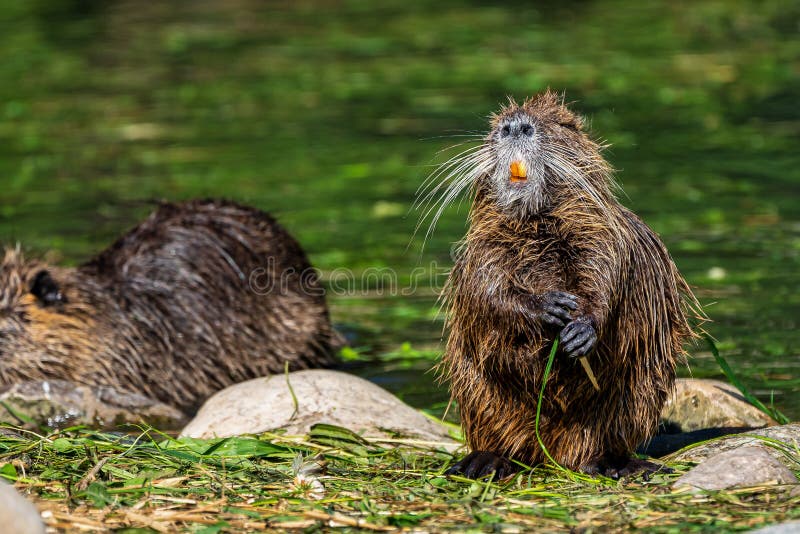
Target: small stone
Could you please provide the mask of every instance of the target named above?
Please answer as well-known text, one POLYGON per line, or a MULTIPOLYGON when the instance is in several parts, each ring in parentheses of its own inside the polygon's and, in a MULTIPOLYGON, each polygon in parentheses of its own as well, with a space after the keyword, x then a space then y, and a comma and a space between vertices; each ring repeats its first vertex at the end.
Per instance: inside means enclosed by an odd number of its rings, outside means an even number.
POLYGON ((796 534, 800 533, 800 521, 790 521, 788 522, 782 523, 760 528, 756 530, 750 531, 750 534, 796 534))
POLYGON ((14 487, 5 482, 0 482, 0 522, 3 526, 1 531, 5 534, 45 534, 45 527, 40 515, 35 505, 20 495, 14 487))
POLYGON ((798 481, 795 475, 761 446, 748 446, 720 453, 706 460, 682 476, 672 484, 674 488, 689 486, 697 490, 719 490, 743 487, 749 487, 768 484, 796 484, 798 481))
POLYGON ((185 415, 177 409, 136 393, 118 390, 107 386, 87 386, 61 380, 37 380, 14 384, 4 390, 0 395, 0 421, 35 429, 39 426, 59 428, 75 425, 85 425, 97 428, 112 429, 125 424, 144 422, 163 430, 180 428, 185 422, 185 415))
POLYGON ((689 462, 695 462, 699 463, 722 452, 730 451, 743 447, 759 445, 763 442, 756 436, 760 436, 784 443, 786 446, 784 451, 774 447, 765 448, 766 452, 788 467, 793 468, 800 459, 795 451, 800 450, 800 423, 793 423, 785 425, 777 426, 749 431, 743 434, 737 434, 707 442, 666 457, 668 461, 689 462), (787 454, 795 456, 795 460, 788 458, 787 454))
POLYGON ((673 433, 688 432, 710 428, 728 427, 733 428, 758 428, 777 424, 770 417, 746 401, 739 391, 732 385, 716 380, 692 379, 677 379, 674 394, 669 396, 661 414, 662 423, 673 433))
POLYGON ((287 375, 278 375, 250 380, 224 389, 208 399, 197 415, 181 432, 182 436, 201 438, 225 437, 246 434, 254 434, 281 429, 288 434, 307 434, 313 424, 324 423, 339 426, 361 434, 364 438, 385 439, 395 434, 441 445, 451 449, 461 445, 450 437, 446 427, 433 421, 373 383, 346 373, 327 370, 306 370, 288 374, 288 379, 297 401, 296 408, 287 383, 287 375))
POLYGON ((708 278, 712 280, 723 280, 727 275, 727 271, 723 268, 718 266, 714 266, 709 269, 707 273, 708 278))

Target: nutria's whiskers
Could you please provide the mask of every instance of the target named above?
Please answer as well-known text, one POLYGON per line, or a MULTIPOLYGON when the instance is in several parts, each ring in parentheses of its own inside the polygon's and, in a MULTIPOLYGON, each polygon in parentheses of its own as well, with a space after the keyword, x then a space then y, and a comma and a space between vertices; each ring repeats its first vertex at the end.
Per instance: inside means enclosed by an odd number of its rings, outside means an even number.
POLYGON ((467 148, 453 156, 436 168, 426 179, 417 191, 417 199, 411 208, 422 211, 413 235, 415 236, 426 220, 430 219, 423 243, 423 247, 434 230, 439 219, 447 207, 466 190, 470 188, 477 177, 488 172, 491 164, 491 155, 486 147, 478 145, 467 148))
MULTIPOLYGON (((428 192, 429 187, 441 186, 443 182, 437 180, 452 167, 460 163, 465 159, 468 159, 474 152, 479 151, 483 148, 480 144, 476 145, 472 145, 460 151, 441 164, 435 166, 435 168, 416 190, 418 199, 415 203, 415 208, 419 203, 419 196, 428 192)), ((466 141, 461 143, 457 143, 448 147, 442 149, 437 153, 444 153, 470 143, 470 141, 466 141)))

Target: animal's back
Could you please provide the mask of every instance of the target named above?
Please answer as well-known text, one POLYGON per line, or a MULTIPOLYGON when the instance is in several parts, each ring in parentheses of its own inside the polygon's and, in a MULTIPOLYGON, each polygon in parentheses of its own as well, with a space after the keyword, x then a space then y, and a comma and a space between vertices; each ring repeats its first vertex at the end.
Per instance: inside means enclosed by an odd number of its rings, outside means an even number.
POLYGON ((282 372, 286 361, 292 369, 331 366, 339 338, 330 326, 323 295, 306 256, 296 241, 265 212, 228 202, 210 200, 161 205, 148 219, 125 235, 105 251, 79 269, 82 274, 96 281, 118 307, 113 320, 124 319, 118 330, 121 345, 136 346, 123 356, 140 360, 136 367, 152 365, 142 350, 159 354, 159 364, 168 374, 160 383, 149 382, 147 373, 141 373, 142 386, 156 396, 189 408, 221 387, 253 377, 282 372))

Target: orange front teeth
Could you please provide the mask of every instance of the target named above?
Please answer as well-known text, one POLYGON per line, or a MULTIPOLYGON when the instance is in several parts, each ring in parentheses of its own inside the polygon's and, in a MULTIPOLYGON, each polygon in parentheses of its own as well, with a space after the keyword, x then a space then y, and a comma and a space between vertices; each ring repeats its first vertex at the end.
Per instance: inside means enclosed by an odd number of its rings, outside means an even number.
POLYGON ((520 160, 516 160, 511 163, 510 168, 510 178, 511 182, 523 182, 527 180, 527 170, 524 162, 520 160))

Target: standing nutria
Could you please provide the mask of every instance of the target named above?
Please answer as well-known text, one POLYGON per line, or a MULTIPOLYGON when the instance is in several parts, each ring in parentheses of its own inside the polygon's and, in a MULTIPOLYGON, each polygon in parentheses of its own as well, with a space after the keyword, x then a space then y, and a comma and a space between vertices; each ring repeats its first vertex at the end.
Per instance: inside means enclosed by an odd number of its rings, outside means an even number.
POLYGON ((0 385, 40 379, 62 379, 84 384, 112 386, 143 394, 190 412, 213 393, 235 382, 283 371, 286 361, 292 369, 331 366, 341 341, 330 325, 324 295, 300 245, 267 213, 226 201, 209 200, 160 205, 147 219, 93 259, 77 268, 58 268, 25 259, 18 250, 7 250, 0 269, 0 385))
POLYGON ((491 131, 477 150, 448 163, 441 173, 456 178, 442 196, 445 203, 470 184, 474 190, 469 229, 457 254, 444 297, 448 310, 449 337, 440 367, 443 378, 449 380, 453 399, 457 401, 467 442, 473 452, 448 470, 475 479, 494 473, 499 479, 517 469, 509 459, 533 465, 546 460, 535 431, 537 401, 549 353, 556 337, 560 340, 559 353, 545 387, 538 432, 552 459, 569 468, 617 477, 657 465, 632 459, 632 451, 655 432, 661 408, 674 384, 676 364, 684 358, 683 342, 695 335, 687 320, 687 312, 700 316, 699 305, 657 235, 615 199, 611 169, 600 153, 602 147, 583 132, 581 119, 570 111, 555 93, 548 91, 519 105, 512 101, 491 119, 491 131), (601 389, 597 391, 578 359, 587 356, 601 389))

